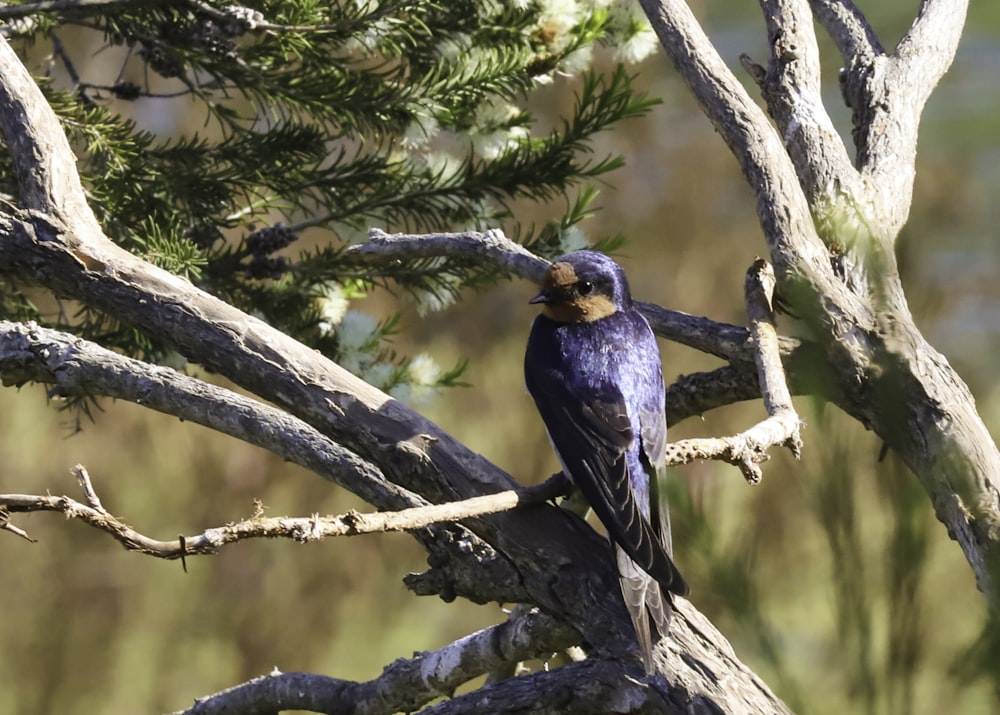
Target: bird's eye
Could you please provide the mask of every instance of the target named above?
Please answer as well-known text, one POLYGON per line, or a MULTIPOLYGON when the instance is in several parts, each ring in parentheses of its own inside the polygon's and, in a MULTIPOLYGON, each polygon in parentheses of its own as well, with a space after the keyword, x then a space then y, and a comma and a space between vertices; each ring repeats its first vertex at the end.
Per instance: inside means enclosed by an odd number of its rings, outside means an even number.
POLYGON ((578 284, 578 290, 579 294, 584 296, 588 295, 592 293, 594 288, 594 284, 589 281, 583 281, 578 284))

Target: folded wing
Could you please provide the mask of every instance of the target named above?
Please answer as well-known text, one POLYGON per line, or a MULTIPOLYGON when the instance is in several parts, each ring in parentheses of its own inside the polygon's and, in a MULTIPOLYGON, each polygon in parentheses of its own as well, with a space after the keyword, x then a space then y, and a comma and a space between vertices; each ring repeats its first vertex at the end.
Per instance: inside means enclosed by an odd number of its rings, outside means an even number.
POLYGON ((638 566, 671 592, 683 595, 688 591, 687 585, 672 562, 659 536, 639 508, 631 485, 626 455, 635 438, 623 399, 617 388, 608 385, 598 397, 583 398, 572 390, 558 371, 549 370, 540 375, 527 374, 528 387, 546 424, 550 437, 563 465, 606 529, 610 537, 638 566))

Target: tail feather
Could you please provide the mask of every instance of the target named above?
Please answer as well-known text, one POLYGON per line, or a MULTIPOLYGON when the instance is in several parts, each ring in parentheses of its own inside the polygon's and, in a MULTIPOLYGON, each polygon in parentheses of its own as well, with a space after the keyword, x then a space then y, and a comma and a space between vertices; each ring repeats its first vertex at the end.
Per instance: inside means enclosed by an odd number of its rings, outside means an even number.
POLYGON ((616 546, 615 550, 620 578, 620 584, 625 604, 633 622, 640 651, 646 672, 651 674, 655 672, 653 656, 653 648, 667 632, 670 616, 669 596, 665 595, 659 583, 635 563, 624 550, 616 546))

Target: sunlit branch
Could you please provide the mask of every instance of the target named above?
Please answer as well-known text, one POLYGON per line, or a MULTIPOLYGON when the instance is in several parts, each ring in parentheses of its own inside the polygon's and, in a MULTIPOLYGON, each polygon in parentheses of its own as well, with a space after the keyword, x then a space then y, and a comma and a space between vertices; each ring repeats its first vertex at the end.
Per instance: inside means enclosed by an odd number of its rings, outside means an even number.
POLYGON ((548 262, 536 256, 525 248, 510 239, 499 229, 492 229, 485 232, 474 231, 455 233, 407 234, 388 234, 376 228, 370 228, 368 241, 359 245, 348 247, 345 254, 370 264, 377 264, 400 258, 411 259, 444 256, 474 258, 490 262, 514 275, 536 282, 540 280, 548 266, 548 262))
POLYGON ((877 55, 884 54, 884 50, 876 34, 867 19, 851 0, 810 0, 809 4, 816 18, 825 29, 839 49, 843 59, 849 63, 863 57, 871 58, 877 55))
POLYGON ((165 559, 182 559, 188 556, 215 554, 225 545, 255 538, 286 538, 305 543, 330 537, 416 530, 436 523, 449 522, 505 511, 523 505, 540 503, 566 494, 568 485, 564 479, 554 478, 540 485, 436 505, 429 505, 392 512, 361 513, 353 511, 337 516, 285 517, 265 517, 259 512, 247 519, 208 529, 199 534, 162 541, 144 535, 107 511, 100 502, 85 468, 79 465, 72 469, 89 503, 85 504, 66 496, 14 494, 0 494, 0 506, 9 514, 25 512, 47 511, 61 513, 67 518, 77 519, 112 536, 128 550, 165 559))
POLYGON ((350 712, 356 715, 387 715, 398 712, 412 712, 433 699, 452 695, 456 688, 472 679, 505 665, 542 656, 569 647, 579 639, 573 630, 535 609, 522 609, 505 622, 466 636, 436 651, 419 654, 409 659, 399 659, 387 666, 379 677, 363 683, 341 680, 315 674, 275 672, 200 699, 193 706, 174 715, 211 715, 234 712, 259 713, 293 709, 320 712, 350 712))
POLYGON ((797 458, 801 448, 800 421, 792 405, 781 362, 772 306, 774 275, 770 265, 759 259, 747 273, 745 291, 748 319, 758 372, 759 384, 768 418, 740 434, 726 437, 689 439, 667 445, 668 463, 683 463, 706 459, 722 460, 737 466, 747 481, 754 484, 760 481, 762 474, 759 464, 769 458, 767 452, 771 446, 786 445, 797 458))
POLYGON ((260 401, 167 368, 125 356, 69 334, 35 325, 0 321, 0 378, 6 385, 19 385, 30 381, 52 385, 51 394, 63 396, 109 397, 126 400, 212 429, 264 448, 348 489, 381 509, 398 509, 428 504, 423 498, 387 480, 375 465, 322 434, 302 420, 260 401))

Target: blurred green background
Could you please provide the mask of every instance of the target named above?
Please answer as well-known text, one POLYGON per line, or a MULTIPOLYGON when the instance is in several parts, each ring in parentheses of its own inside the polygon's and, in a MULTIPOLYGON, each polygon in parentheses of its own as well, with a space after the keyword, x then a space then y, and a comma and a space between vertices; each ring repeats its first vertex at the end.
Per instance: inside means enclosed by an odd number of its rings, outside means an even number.
MULTIPOLYGON (((973 649, 986 624, 986 608, 963 556, 936 520, 919 484, 891 454, 879 463, 880 441, 834 409, 802 397, 796 402, 807 428, 802 462, 776 453, 759 487, 748 487, 734 468, 704 463, 676 470, 671 485, 676 559, 692 585, 692 599, 731 640, 738 654, 798 713, 987 713, 1000 711, 998 664, 973 649)), ((126 553, 108 537, 48 513, 15 518, 39 543, 0 534, 0 643, 0 713, 94 712, 111 714, 175 710, 198 697, 271 670, 306 670, 351 679, 370 679, 393 659, 436 648, 504 617, 499 608, 415 598, 401 584, 403 574, 424 568, 423 552, 405 535, 367 536, 308 545, 254 541, 181 565, 126 553)), ((68 469, 84 463, 108 508, 151 537, 170 538, 248 516, 259 498, 270 515, 332 513, 365 506, 335 487, 258 449, 129 404, 105 402, 93 422, 80 425, 34 388, 0 390, 0 492, 79 494, 68 469)), ((994 361, 1000 330, 997 229, 1000 224, 1000 6, 975 4, 957 61, 928 106, 922 127, 913 212, 898 247, 909 299, 919 325, 969 383, 992 434, 1000 433, 994 361)), ((595 151, 624 153, 627 166, 609 178, 597 217, 583 226, 592 238, 622 231, 630 241, 619 255, 637 296, 676 309, 740 324, 743 272, 765 249, 748 192, 733 160, 662 58, 643 65, 640 83, 665 101, 648 116, 603 136, 595 151)), ((428 352, 444 366, 468 356, 470 387, 446 392, 424 411, 446 429, 525 483, 539 482, 558 467, 521 381, 521 357, 530 321, 532 286, 516 283, 473 294, 444 312, 420 318, 411 306, 385 294, 365 302, 371 311, 404 311, 406 330, 394 343, 404 353, 428 352)), ((697 8, 731 67, 741 51, 762 62, 767 53, 758 9, 750 4, 719 1, 697 8)), ((734 406, 677 426, 671 438, 733 433, 761 418, 759 403, 734 406)), ((867 3, 885 44, 893 44, 912 20, 912 2, 867 3)), ((666 378, 716 366, 712 358, 663 343, 666 378)), ((850 133, 836 87, 837 54, 825 46, 828 104, 844 136, 850 133)), ((535 99, 537 112, 572 100, 573 81, 566 79, 535 99)), ((525 207, 521 220, 545 220, 564 206, 525 207)), ((136 110, 162 116, 164 104, 151 100, 136 110)))

